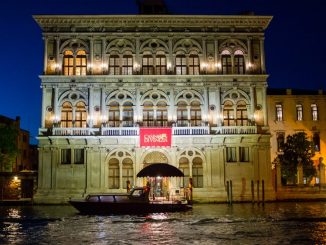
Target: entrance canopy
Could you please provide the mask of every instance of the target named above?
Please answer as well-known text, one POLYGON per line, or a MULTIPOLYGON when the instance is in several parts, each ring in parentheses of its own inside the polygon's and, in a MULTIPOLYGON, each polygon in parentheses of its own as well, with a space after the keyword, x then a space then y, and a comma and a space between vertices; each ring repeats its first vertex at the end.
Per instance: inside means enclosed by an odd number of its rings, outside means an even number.
POLYGON ((171 165, 163 163, 154 163, 142 169, 137 175, 137 177, 159 177, 157 176, 164 177, 183 177, 184 175, 181 170, 171 165))

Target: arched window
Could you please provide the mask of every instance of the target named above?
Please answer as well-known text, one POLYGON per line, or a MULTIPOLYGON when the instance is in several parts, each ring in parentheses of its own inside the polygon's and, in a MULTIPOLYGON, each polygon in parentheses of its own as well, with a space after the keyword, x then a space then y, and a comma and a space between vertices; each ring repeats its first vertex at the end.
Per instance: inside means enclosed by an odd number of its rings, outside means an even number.
POLYGON ((186 57, 185 55, 177 55, 176 58, 175 67, 177 76, 178 75, 183 75, 187 74, 187 70, 186 57))
POLYGON ((130 127, 134 126, 133 125, 133 106, 131 102, 125 102, 123 105, 123 126, 130 127))
POLYGON ((133 74, 132 70, 133 72, 133 57, 130 55, 124 55, 122 59, 122 75, 131 75, 133 74))
POLYGON ((162 127, 166 127, 168 123, 167 110, 167 104, 164 102, 160 102, 157 104, 156 119, 156 126, 162 127))
POLYGON ((61 115, 61 127, 66 128, 71 128, 73 126, 72 123, 72 105, 68 102, 64 102, 62 106, 61 115))
POLYGON ((245 102, 243 101, 239 101, 237 104, 237 126, 247 126, 248 124, 248 119, 247 106, 245 102))
POLYGON ((177 107, 177 125, 180 126, 188 126, 188 119, 187 104, 185 102, 181 101, 182 102, 178 102, 177 107))
POLYGON ((64 52, 63 59, 63 74, 66 75, 78 75, 76 76, 86 75, 87 69, 87 58, 85 50, 79 50, 76 55, 75 57, 74 54, 71 50, 67 50, 64 52))
POLYGON ((86 75, 87 65, 86 52, 84 50, 80 50, 77 52, 76 61, 76 70, 75 75, 79 76, 82 75, 86 75))
POLYGON ((235 126, 235 121, 234 110, 233 103, 229 101, 227 101, 224 103, 223 112, 224 126, 235 126))
POLYGON ((202 188, 203 186, 203 163, 201 158, 197 157, 196 156, 193 160, 192 165, 193 185, 193 187, 198 188, 202 188))
POLYGON ((154 73, 154 60, 152 56, 150 55, 144 55, 142 59, 142 74, 145 75, 153 75, 154 73))
POLYGON ((245 61, 243 53, 241 50, 236 50, 234 54, 234 62, 235 70, 235 74, 245 74, 245 61))
POLYGON ((109 105, 109 121, 108 123, 110 127, 119 127, 120 125, 120 115, 119 104, 116 102, 111 102, 109 105))
POLYGON ((86 127, 86 123, 87 117, 86 107, 84 102, 79 102, 76 104, 75 121, 75 127, 86 127))
POLYGON ((112 189, 119 189, 120 184, 119 183, 119 163, 118 159, 114 158, 109 160, 109 188, 112 189))
POLYGON ((126 189, 127 189, 127 181, 130 181, 131 186, 132 186, 134 181, 133 180, 133 163, 131 159, 129 158, 125 158, 122 162, 122 176, 123 188, 126 189))
POLYGON ((119 56, 117 55, 111 55, 109 59, 109 74, 112 75, 120 75, 120 69, 119 56))
POLYGON ((154 110, 152 102, 145 102, 143 106, 143 126, 148 127, 154 126, 154 110))
POLYGON ((63 74, 67 76, 72 75, 74 75, 74 61, 73 52, 69 50, 68 50, 64 52, 63 61, 63 74))
POLYGON ((168 72, 165 71, 167 71, 167 67, 166 58, 164 55, 157 55, 156 58, 156 75, 164 75, 168 72))
POLYGON ((229 51, 228 50, 224 50, 221 55, 222 65, 222 74, 231 74, 232 72, 232 64, 231 55, 229 51))
POLYGON ((196 101, 193 101, 191 104, 190 112, 191 118, 191 125, 194 126, 200 126, 202 121, 201 116, 201 111, 200 102, 196 101))
POLYGON ((199 75, 200 70, 200 66, 199 59, 198 55, 190 55, 188 60, 189 68, 189 74, 192 75, 199 75))
POLYGON ((182 179, 182 181, 180 185, 180 187, 188 187, 189 181, 190 170, 189 169, 189 161, 186 157, 182 157, 181 159, 180 157, 179 164, 179 169, 183 172, 184 176, 182 179))

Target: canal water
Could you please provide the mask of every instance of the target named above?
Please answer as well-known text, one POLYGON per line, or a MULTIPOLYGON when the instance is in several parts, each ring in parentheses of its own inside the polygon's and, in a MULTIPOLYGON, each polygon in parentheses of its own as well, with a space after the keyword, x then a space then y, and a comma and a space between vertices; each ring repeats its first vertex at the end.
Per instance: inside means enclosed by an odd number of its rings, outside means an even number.
POLYGON ((97 216, 80 215, 72 206, 38 206, 0 207, 0 244, 67 244, 71 245, 78 244, 170 244, 246 244, 326 244, 326 202, 304 202, 296 203, 290 203, 266 203, 264 207, 256 204, 234 204, 230 207, 226 204, 202 204, 194 205, 193 210, 182 213, 170 213, 152 214, 143 216, 131 215, 97 216))

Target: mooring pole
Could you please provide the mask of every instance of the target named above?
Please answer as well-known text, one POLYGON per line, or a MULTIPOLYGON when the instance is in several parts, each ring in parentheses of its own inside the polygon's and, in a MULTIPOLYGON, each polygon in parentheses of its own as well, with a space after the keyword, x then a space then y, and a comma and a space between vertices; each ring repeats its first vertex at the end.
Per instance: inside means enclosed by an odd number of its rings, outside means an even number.
POLYGON ((259 206, 260 202, 259 204, 260 200, 258 199, 260 199, 259 192, 259 180, 257 180, 257 202, 259 206))
POLYGON ((254 198, 254 182, 252 179, 251 184, 251 191, 252 199, 252 203, 253 205, 255 201, 254 198))
POLYGON ((232 184, 232 180, 230 180, 230 205, 232 205, 233 193, 232 184))
POLYGON ((264 184, 264 180, 262 180, 262 205, 264 206, 265 193, 264 184))
POLYGON ((230 199, 229 196, 229 181, 226 181, 226 185, 227 197, 227 202, 228 204, 230 199))

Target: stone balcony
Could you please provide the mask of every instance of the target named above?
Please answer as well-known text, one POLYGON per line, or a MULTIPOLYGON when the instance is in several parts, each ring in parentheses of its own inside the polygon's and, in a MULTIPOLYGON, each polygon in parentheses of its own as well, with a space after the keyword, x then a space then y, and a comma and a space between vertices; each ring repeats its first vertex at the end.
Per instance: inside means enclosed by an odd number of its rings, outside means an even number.
MULTIPOLYGON (((139 136, 140 127, 113 127, 91 128, 66 128, 54 127, 50 129, 46 128, 39 128, 39 136, 109 136, 139 136)), ((218 127, 202 126, 189 127, 172 127, 172 135, 208 135, 212 134, 227 135, 254 134, 257 134, 257 126, 222 126, 218 127)))

